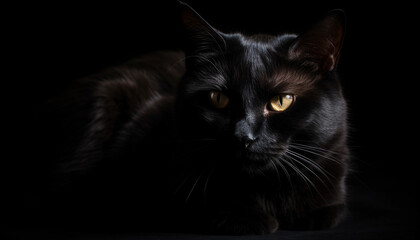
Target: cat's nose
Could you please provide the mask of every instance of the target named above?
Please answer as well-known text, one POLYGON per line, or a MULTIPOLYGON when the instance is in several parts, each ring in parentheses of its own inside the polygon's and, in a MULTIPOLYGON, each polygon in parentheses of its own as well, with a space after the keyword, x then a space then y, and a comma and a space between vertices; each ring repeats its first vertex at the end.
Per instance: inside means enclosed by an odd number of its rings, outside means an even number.
POLYGON ((241 120, 236 124, 235 129, 234 135, 236 139, 243 147, 247 148, 252 144, 250 143, 254 142, 257 138, 253 132, 253 131, 249 123, 245 120, 241 120))
POLYGON ((248 148, 250 144, 256 140, 256 137, 252 136, 250 137, 249 136, 245 137, 243 140, 242 138, 242 142, 245 148, 248 148))
POLYGON ((235 138, 237 139, 237 143, 242 147, 240 148, 244 148, 246 149, 257 139, 254 135, 250 134, 246 135, 245 135, 240 138, 235 138))

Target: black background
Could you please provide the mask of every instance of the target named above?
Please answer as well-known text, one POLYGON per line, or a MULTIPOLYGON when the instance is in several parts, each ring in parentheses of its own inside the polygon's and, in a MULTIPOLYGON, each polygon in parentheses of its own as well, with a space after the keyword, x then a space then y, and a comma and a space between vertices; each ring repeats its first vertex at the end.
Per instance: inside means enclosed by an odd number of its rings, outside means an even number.
MULTIPOLYGON (((276 235, 293 239, 308 238, 321 239, 328 236, 338 238, 365 239, 384 238, 413 239, 418 226, 417 193, 417 155, 413 154, 418 141, 414 127, 415 107, 409 89, 416 88, 416 83, 408 73, 408 57, 413 54, 408 35, 411 31, 411 16, 406 12, 410 7, 402 4, 386 3, 379 5, 367 5, 363 2, 339 3, 320 3, 272 1, 212 1, 186 1, 214 27, 224 32, 262 33, 277 34, 286 32, 299 33, 332 9, 339 8, 346 12, 347 23, 346 36, 338 68, 349 104, 350 142, 353 155, 353 165, 349 181, 349 198, 353 212, 343 224, 328 233, 297 233, 283 232, 276 235)), ((6 62, 2 91, 5 105, 7 141, 5 152, 12 152, 3 160, 2 179, 6 193, 28 179, 14 179, 14 169, 27 161, 33 161, 31 154, 25 151, 27 127, 39 104, 63 89, 73 80, 101 70, 147 52, 165 49, 175 49, 182 46, 175 1, 158 0, 151 3, 140 2, 128 4, 118 2, 92 4, 80 3, 64 3, 17 5, 3 8, 8 17, 3 31, 6 42, 3 47, 6 53, 3 58, 6 62)), ((50 230, 44 230, 24 234, 50 235, 50 230)), ((18 230, 9 237, 24 236, 18 230)), ((156 238, 175 237, 157 234, 156 238)), ((129 235, 124 235, 123 239, 131 239, 129 235)))

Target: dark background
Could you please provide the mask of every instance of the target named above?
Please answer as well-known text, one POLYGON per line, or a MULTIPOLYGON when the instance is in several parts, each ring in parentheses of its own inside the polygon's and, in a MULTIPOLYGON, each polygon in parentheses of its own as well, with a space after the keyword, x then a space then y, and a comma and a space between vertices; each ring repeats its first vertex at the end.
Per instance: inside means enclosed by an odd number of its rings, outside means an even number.
MULTIPOLYGON (((337 2, 332 3, 282 2, 261 0, 257 1, 212 1, 186 1, 214 27, 224 32, 262 33, 277 34, 286 32, 299 33, 330 10, 340 8, 346 12, 347 22, 347 32, 338 68, 349 104, 350 142, 353 155, 353 165, 349 181, 350 217, 334 230, 317 232, 278 232, 273 238, 283 236, 287 239, 320 239, 332 237, 339 239, 414 239, 417 233, 418 222, 417 193, 417 157, 414 153, 418 140, 414 131, 414 115, 407 110, 415 108, 409 89, 416 88, 415 82, 408 73, 408 58, 412 52, 407 34, 411 31, 411 16, 406 10, 411 7, 392 3, 382 3, 378 5, 367 5, 353 1, 349 4, 337 2)), ((16 177, 15 170, 29 161, 36 161, 29 152, 25 152, 27 128, 41 103, 61 90, 71 81, 114 65, 150 51, 180 48, 182 36, 179 28, 175 1, 156 0, 151 3, 126 4, 117 2, 94 4, 71 3, 35 4, 5 7, 7 19, 3 33, 5 41, 5 77, 2 88, 5 106, 5 129, 7 144, 3 146, 7 157, 2 160, 2 184, 5 194, 15 194, 20 183, 31 180, 16 177)), ((82 238, 82 234, 70 233, 62 235, 50 229, 10 230, 9 238, 46 237, 56 238, 69 236, 82 238)), ((201 238, 206 236, 158 234, 146 236, 150 238, 201 238)), ((115 238, 134 239, 137 235, 124 234, 115 238)), ((107 235, 101 234, 102 238, 107 239, 107 235)))

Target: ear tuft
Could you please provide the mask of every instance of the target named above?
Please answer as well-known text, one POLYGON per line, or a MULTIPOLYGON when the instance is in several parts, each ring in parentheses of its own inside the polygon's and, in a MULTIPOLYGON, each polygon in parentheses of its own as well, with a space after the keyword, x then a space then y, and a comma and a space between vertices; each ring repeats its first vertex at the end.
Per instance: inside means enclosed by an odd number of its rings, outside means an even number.
POLYGON ((180 1, 179 3, 180 9, 181 23, 183 27, 185 32, 186 42, 185 50, 187 54, 198 53, 204 51, 208 51, 223 50, 225 45, 224 39, 219 32, 215 29, 209 24, 193 9, 187 4, 180 1))
POLYGON ((324 73, 331 71, 337 66, 341 48, 343 43, 345 28, 345 16, 343 10, 333 10, 324 18, 307 31, 297 37, 289 49, 289 55, 291 59, 295 60, 297 59, 314 64, 319 72, 324 73))

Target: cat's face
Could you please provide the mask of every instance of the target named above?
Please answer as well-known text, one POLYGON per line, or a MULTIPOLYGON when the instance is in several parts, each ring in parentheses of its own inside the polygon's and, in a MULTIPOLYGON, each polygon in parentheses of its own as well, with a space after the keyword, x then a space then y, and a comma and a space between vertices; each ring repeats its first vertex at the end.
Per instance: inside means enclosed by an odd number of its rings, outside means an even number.
POLYGON ((333 71, 336 65, 342 41, 343 28, 338 15, 331 15, 305 34, 298 36, 294 35, 270 36, 261 35, 246 37, 240 34, 223 34, 212 28, 194 12, 188 9, 184 14, 184 21, 189 38, 186 54, 186 62, 187 72, 181 84, 178 99, 178 115, 183 143, 190 148, 187 158, 197 155, 201 155, 197 161, 218 161, 251 171, 264 169, 271 164, 275 164, 285 155, 291 153, 290 149, 306 142, 312 142, 314 146, 324 146, 345 128, 345 103, 341 94, 340 86, 333 71))

